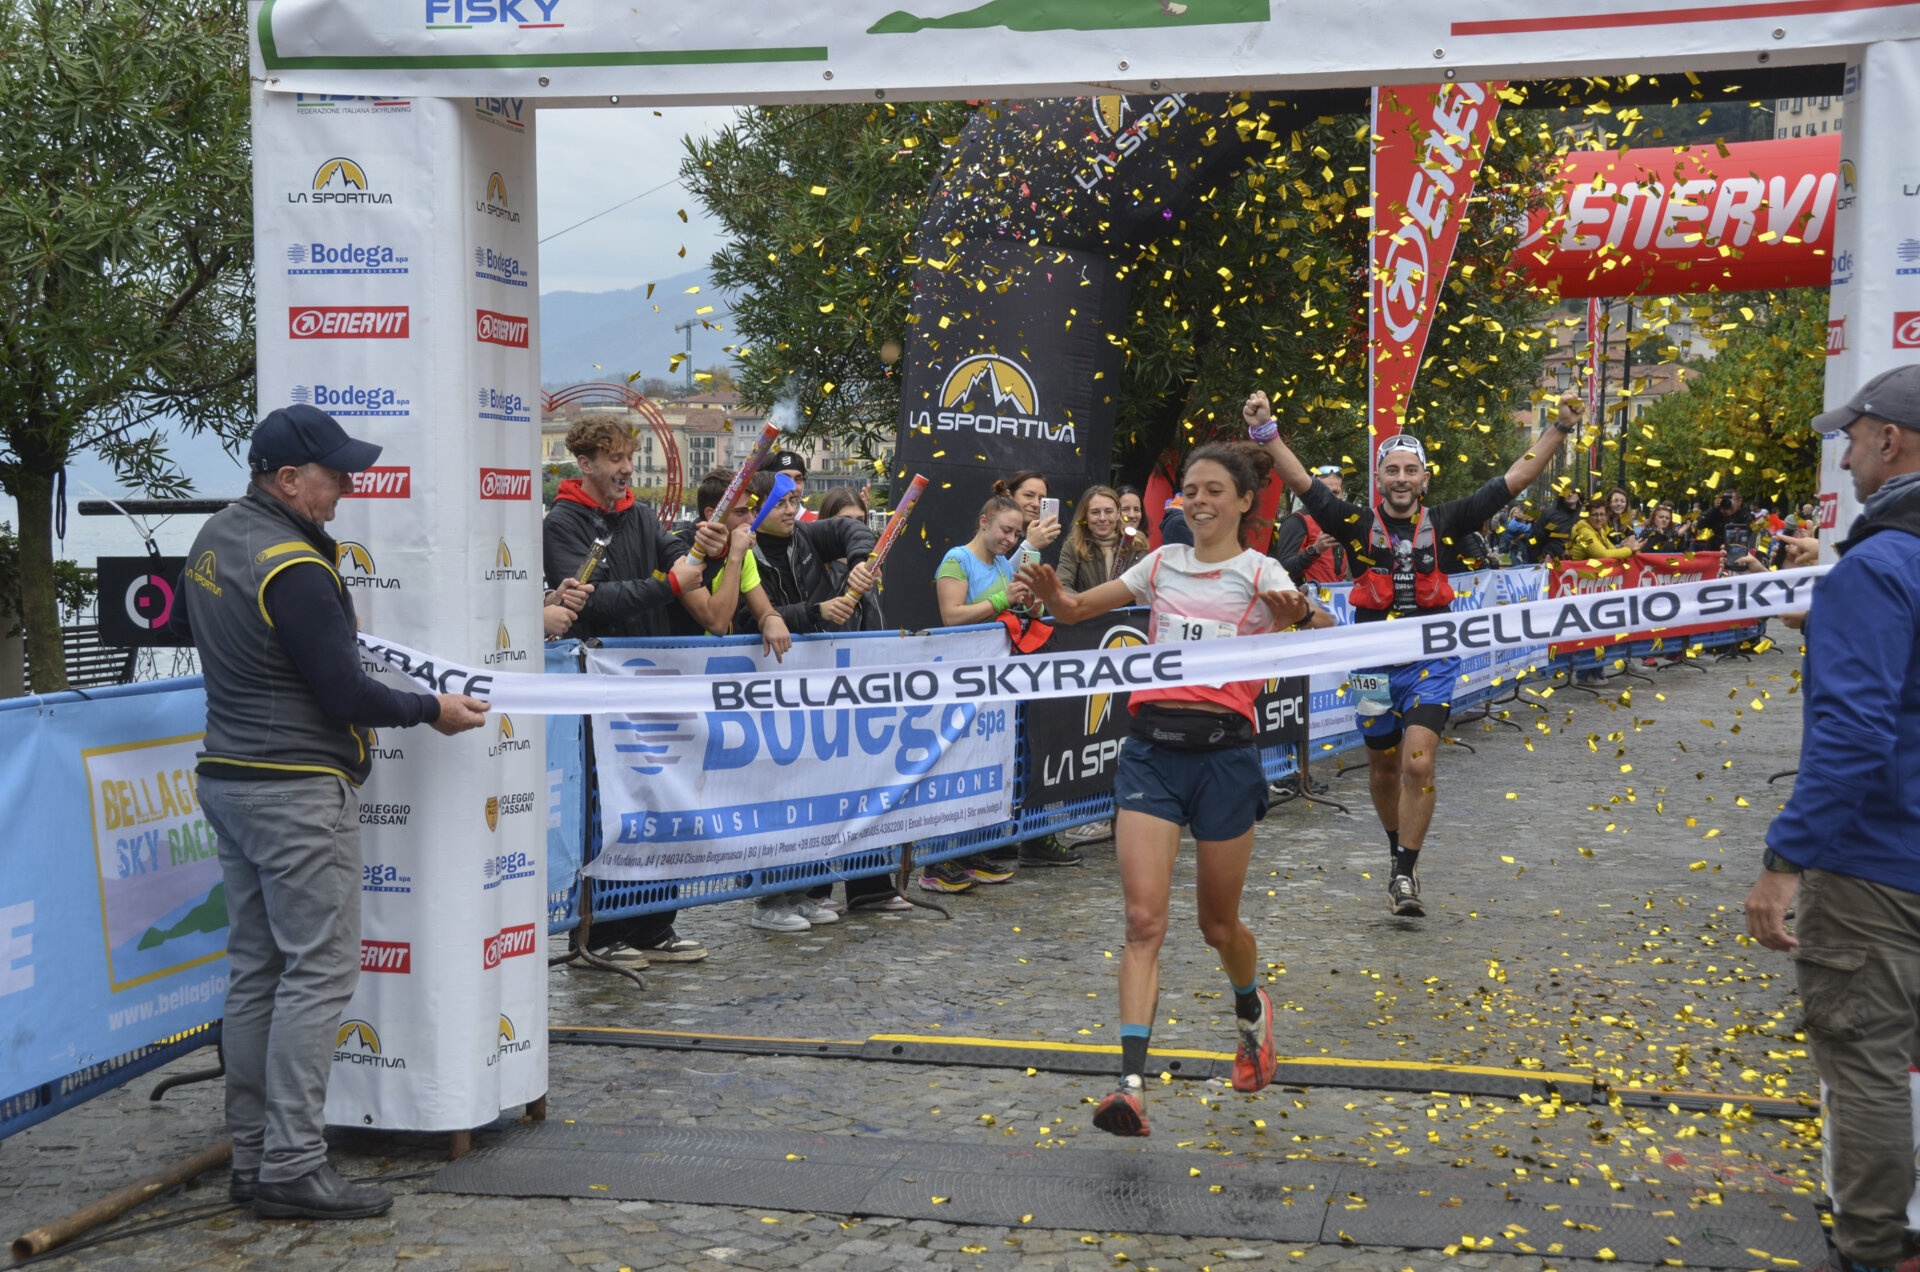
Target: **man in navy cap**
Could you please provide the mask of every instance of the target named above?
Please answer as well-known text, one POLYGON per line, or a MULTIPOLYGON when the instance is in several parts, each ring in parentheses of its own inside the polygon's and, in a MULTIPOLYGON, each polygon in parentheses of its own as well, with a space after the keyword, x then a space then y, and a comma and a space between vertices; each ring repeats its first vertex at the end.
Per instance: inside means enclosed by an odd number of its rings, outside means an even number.
POLYGON ((484 724, 486 703, 461 693, 433 695, 397 691, 367 676, 360 665, 352 602, 336 571, 336 544, 323 529, 357 473, 374 465, 382 448, 350 437, 328 414, 310 405, 272 411, 256 428, 249 447, 250 484, 245 496, 210 518, 194 542, 178 591, 175 625, 199 650, 207 699, 207 730, 196 768, 198 797, 218 839, 229 920, 229 985, 223 1025, 227 1114, 233 1141, 231 1196, 267 1218, 360 1218, 385 1213, 393 1199, 383 1189, 344 1181, 326 1160, 323 1109, 336 1032, 359 975, 362 862, 356 789, 370 773, 368 729, 426 724, 448 736, 484 724))
MULTIPOLYGON (((1799 771, 1792 797, 1767 830, 1763 869, 1746 902, 1747 932, 1767 948, 1793 952, 1808 1044, 1822 1083, 1833 1221, 1827 1270, 1920 1267, 1908 1252, 1907 1214, 1915 1180, 1909 1066, 1920 1051, 1920 365, 1906 365, 1870 380, 1848 403, 1813 420, 1815 431, 1847 436, 1841 467, 1850 471, 1864 509, 1837 550, 1843 558, 1820 582, 1805 621, 1803 737, 1799 771), (1797 938, 1784 927, 1789 907, 1796 907, 1797 938)), ((1786 563, 1803 565, 1819 544, 1798 540, 1786 563)))

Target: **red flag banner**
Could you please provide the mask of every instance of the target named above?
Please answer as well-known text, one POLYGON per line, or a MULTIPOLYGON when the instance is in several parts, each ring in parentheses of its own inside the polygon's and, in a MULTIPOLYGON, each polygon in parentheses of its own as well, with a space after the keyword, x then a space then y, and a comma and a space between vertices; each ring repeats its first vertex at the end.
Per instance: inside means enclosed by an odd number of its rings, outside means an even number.
POLYGON ((1557 285, 1560 296, 1570 298, 1825 286, 1845 279, 1851 263, 1833 258, 1833 213, 1856 197, 1852 166, 1840 159, 1841 134, 1696 147, 1573 152, 1561 161, 1554 207, 1534 212, 1513 261, 1532 283, 1557 285))
MULTIPOLYGON (((1614 591, 1623 588, 1652 588, 1719 577, 1724 563, 1723 553, 1716 551, 1669 554, 1638 554, 1623 560, 1563 560, 1552 567, 1549 595, 1556 597, 1614 591)), ((1664 653, 1676 654, 1682 652, 1685 637, 1740 626, 1739 622, 1680 625, 1660 631, 1664 653)), ((1549 655, 1555 658, 1569 652, 1607 647, 1621 642, 1617 635, 1552 644, 1549 655)))
POLYGON ((1399 432, 1439 295, 1500 102, 1501 82, 1380 87, 1373 90, 1371 171, 1372 211, 1369 312, 1369 417, 1371 433, 1367 467, 1381 439, 1399 432))

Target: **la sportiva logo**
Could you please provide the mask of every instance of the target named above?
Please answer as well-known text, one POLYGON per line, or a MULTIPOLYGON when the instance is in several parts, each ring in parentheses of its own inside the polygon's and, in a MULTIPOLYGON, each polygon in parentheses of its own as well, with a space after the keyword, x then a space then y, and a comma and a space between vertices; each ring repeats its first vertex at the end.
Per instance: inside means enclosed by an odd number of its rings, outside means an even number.
POLYGON ((370 757, 377 760, 404 760, 404 749, 399 747, 383 747, 378 730, 371 728, 367 728, 360 731, 370 757))
POLYGON ((531 414, 528 402, 519 395, 490 387, 482 387, 477 392, 479 418, 511 423, 531 423, 531 414))
POLYGON ((372 498, 410 498, 410 467, 400 466, 374 467, 352 474, 353 487, 350 493, 351 497, 372 498))
POLYGON ((217 597, 223 593, 217 579, 217 568, 215 552, 206 549, 185 572, 185 577, 217 597))
POLYGON ((997 354, 977 354, 961 360, 947 376, 940 391, 938 412, 920 411, 912 424, 923 431, 958 431, 970 429, 983 435, 1005 435, 1074 444, 1076 437, 1073 423, 1057 424, 1042 417, 1036 384, 1030 373, 1017 362, 997 354))
POLYGON ((475 202, 475 210, 510 224, 517 224, 521 219, 520 212, 511 209, 506 184, 500 172, 494 171, 489 176, 484 196, 475 202))
POLYGON ((361 944, 361 973, 410 974, 410 943, 363 940, 361 944))
POLYGON ((475 278, 515 287, 528 287, 528 269, 518 258, 497 252, 490 246, 477 246, 474 250, 475 278))
POLYGON ((498 966, 503 960, 532 954, 536 948, 536 934, 534 925, 526 924, 503 929, 495 935, 485 938, 483 942, 483 970, 490 970, 498 966))
POLYGON ((512 752, 527 751, 531 749, 531 740, 516 735, 516 729, 511 716, 500 712, 496 728, 496 739, 488 749, 488 756, 493 757, 512 752))
POLYGON ((481 468, 479 472, 479 497, 484 500, 531 500, 532 470, 513 470, 489 468, 481 468))
POLYGON ((511 1018, 501 1013, 498 1024, 496 1050, 488 1056, 486 1063, 490 1066, 496 1063, 499 1058, 508 1054, 524 1052, 530 1050, 533 1044, 531 1039, 521 1038, 511 1018))
MULTIPOLYGON (((1106 692, 1090 694, 1086 701, 1084 731, 1089 736, 1097 734, 1105 725, 1111 713, 1114 695, 1106 692)), ((1098 648, 1103 651, 1122 649, 1146 645, 1147 641, 1142 633, 1133 628, 1125 626, 1115 626, 1104 635, 1098 648)))
POLYGON ((411 400, 401 397, 392 388, 376 385, 332 385, 317 383, 313 385, 294 385, 290 391, 290 400, 295 403, 309 404, 320 407, 337 417, 409 417, 411 400))
POLYGON ((566 25, 558 16, 562 0, 426 0, 426 28, 430 30, 463 29, 494 24, 513 24, 522 29, 559 29, 566 25), (527 9, 533 9, 538 16, 528 16, 527 9))
POLYGON ((381 576, 372 553, 363 545, 353 541, 341 540, 336 543, 336 571, 345 586, 373 590, 399 590, 402 586, 400 578, 381 576))
POLYGON ((522 662, 527 660, 527 652, 515 647, 506 624, 501 622, 498 629, 495 649, 484 655, 483 660, 487 665, 498 665, 511 662, 522 662))
POLYGON ((368 276, 377 275, 408 275, 408 257, 399 254, 392 246, 384 244, 329 243, 317 241, 291 243, 287 250, 288 276, 333 275, 368 276))
POLYGON ((476 341, 510 347, 527 349, 529 340, 529 320, 525 317, 476 309, 476 341))
POLYGON ((369 1021, 355 1018, 344 1021, 337 1031, 333 1061, 381 1069, 405 1069, 407 1064, 404 1058, 384 1050, 379 1032, 369 1021))
POLYGON ((309 306, 289 307, 289 337, 293 339, 407 339, 410 335, 410 315, 408 306, 309 306))
POLYGON ((306 187, 287 192, 288 203, 343 207, 394 204, 393 195, 374 187, 362 165, 350 157, 336 156, 325 160, 318 166, 306 187))
POLYGON ((1087 138, 1098 147, 1074 174, 1074 181, 1085 191, 1091 191, 1111 177, 1121 160, 1139 148, 1151 131, 1173 121, 1186 105, 1185 94, 1170 94, 1158 100, 1144 113, 1137 111, 1129 97, 1122 95, 1102 95, 1092 99, 1093 117, 1087 138))
POLYGON ((512 553, 505 539, 501 538, 498 542, 495 559, 492 567, 484 572, 483 580, 489 582, 522 582, 528 578, 528 571, 515 565, 512 553))

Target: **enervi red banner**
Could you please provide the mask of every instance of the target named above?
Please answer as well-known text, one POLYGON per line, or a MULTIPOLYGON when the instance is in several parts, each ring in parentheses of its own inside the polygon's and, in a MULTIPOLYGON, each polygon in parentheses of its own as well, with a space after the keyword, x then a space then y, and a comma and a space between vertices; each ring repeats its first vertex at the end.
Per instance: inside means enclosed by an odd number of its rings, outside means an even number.
MULTIPOLYGON (((1678 554, 1638 554, 1622 560, 1565 560, 1552 567, 1549 595, 1555 597, 1596 593, 1628 588, 1654 587, 1718 577, 1724 563, 1724 553, 1714 551, 1678 554)), ((1679 653, 1683 645, 1677 638, 1739 626, 1739 622, 1675 627, 1659 633, 1665 643, 1664 652, 1679 653)), ((1551 644, 1550 656, 1556 657, 1568 652, 1600 648, 1620 643, 1615 636, 1551 644)))
POLYGON ((1372 433, 1368 465, 1380 439, 1399 432, 1439 294, 1455 247, 1459 225, 1483 159, 1487 139, 1500 105, 1498 82, 1385 87, 1373 89, 1371 174, 1372 202, 1369 374, 1369 417, 1372 433))
POLYGON ((1811 137, 1730 144, 1724 157, 1716 146, 1574 152, 1562 162, 1554 208, 1534 213, 1513 261, 1532 283, 1557 283, 1560 296, 1571 298, 1826 286, 1847 273, 1849 263, 1833 258, 1833 213, 1856 197, 1850 166, 1841 164, 1839 133, 1811 137))

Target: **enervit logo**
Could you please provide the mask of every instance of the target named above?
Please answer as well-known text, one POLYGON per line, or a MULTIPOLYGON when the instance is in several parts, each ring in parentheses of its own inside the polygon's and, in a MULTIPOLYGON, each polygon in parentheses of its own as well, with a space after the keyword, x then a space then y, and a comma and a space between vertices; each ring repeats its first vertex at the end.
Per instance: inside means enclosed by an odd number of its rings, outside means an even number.
POLYGON ((1820 495, 1819 508, 1819 525, 1822 530, 1832 531, 1837 525, 1839 504, 1839 495, 1833 492, 1827 492, 1820 495))
POLYGON ((397 254, 393 247, 383 244, 331 244, 315 241, 292 243, 287 250, 289 276, 337 275, 366 276, 408 275, 408 257, 397 254))
POLYGON ((529 403, 519 395, 488 387, 483 387, 477 391, 479 418, 511 423, 531 423, 531 415, 529 403))
POLYGON ((489 665, 497 665, 505 663, 526 661, 527 652, 515 647, 506 625, 502 621, 498 630, 495 649, 484 656, 483 661, 489 665))
POLYGON ((354 114, 398 114, 411 112, 411 100, 357 96, 299 93, 294 95, 296 111, 299 116, 354 114))
POLYGON ((315 385, 294 385, 290 391, 291 402, 309 404, 323 408, 336 417, 410 417, 410 400, 399 396, 395 390, 381 385, 315 385))
MULTIPOLYGON (((1097 693, 1089 696, 1086 703, 1084 727, 1086 735, 1093 736, 1103 727, 1110 715, 1113 695, 1109 693, 1097 693)), ((1104 651, 1141 646, 1147 643, 1143 635, 1131 627, 1115 626, 1104 635, 1099 646, 1100 650, 1104 651)))
POLYGON ((481 246, 474 248, 475 278, 515 287, 526 287, 528 283, 528 269, 518 258, 499 253, 490 247, 481 246))
POLYGON ((402 875, 394 865, 369 861, 363 864, 363 892, 410 894, 411 876, 402 875))
POLYGON ((532 1040, 520 1038, 511 1017, 501 1014, 498 1022, 496 1051, 486 1059, 489 1066, 497 1062, 499 1058, 508 1054, 529 1051, 532 1046, 532 1040))
POLYGON ((317 167, 307 188, 290 191, 286 195, 289 203, 333 206, 392 205, 392 194, 374 189, 364 168, 354 158, 336 156, 325 160, 317 167))
POLYGON ((479 497, 484 500, 529 500, 531 496, 532 470, 516 470, 484 468, 479 471, 479 497))
POLYGON ((483 579, 488 582, 514 582, 525 581, 528 577, 528 571, 515 565, 512 553, 506 541, 502 537, 498 543, 493 567, 484 572, 483 579))
POLYGON ((348 1019, 341 1024, 336 1035, 336 1048, 332 1061, 379 1068, 404 1069, 406 1065, 405 1059, 383 1050, 380 1035, 373 1025, 363 1019, 348 1019))
POLYGON ((475 202, 475 210, 510 224, 517 224, 521 219, 520 213, 511 209, 505 181, 500 172, 495 171, 490 174, 483 197, 475 202))
POLYGON ((531 749, 531 739, 517 736, 516 729, 511 716, 501 713, 498 719, 495 742, 489 747, 488 756, 497 756, 506 753, 527 751, 531 749))
POLYGON ((525 99, 493 97, 474 98, 475 115, 483 121, 515 133, 524 133, 524 113, 525 99))
POLYGON ((566 24, 559 19, 558 11, 563 0, 426 0, 426 28, 432 30, 460 29, 491 24, 514 24, 523 29, 561 28, 566 24), (537 16, 529 16, 527 9, 537 10, 537 16))
POLYGON ((1846 317, 1828 321, 1826 357, 1836 356, 1846 350, 1846 317))
POLYGON ((483 890, 491 890, 508 881, 535 878, 534 864, 530 854, 519 852, 498 855, 482 860, 482 872, 486 881, 483 885, 483 890))
POLYGON ((406 339, 411 335, 408 306, 294 306, 289 308, 289 336, 294 339, 341 339, 345 338, 406 339))
POLYGON ((1030 373, 1018 363, 996 354, 978 354, 962 359, 947 376, 940 391, 938 413, 920 411, 912 424, 924 431, 953 431, 971 429, 977 433, 1041 439, 1073 445, 1076 441, 1074 424, 1057 425, 1042 417, 1036 384, 1030 373))
POLYGON ((1920 311, 1901 311, 1894 314, 1893 347, 1899 349, 1907 349, 1920 348, 1920 311))
POLYGON ((494 936, 486 938, 483 943, 483 970, 497 967, 503 959, 533 954, 536 947, 536 934, 534 925, 527 924, 503 929, 494 936))
POLYGON ((528 348, 529 323, 527 318, 480 309, 476 309, 476 341, 518 348, 528 348))
POLYGON ((384 577, 379 573, 374 557, 366 547, 358 542, 342 540, 336 543, 336 571, 345 586, 375 590, 400 590, 401 582, 398 578, 384 577))
POLYGON ((410 467, 380 467, 376 466, 353 474, 353 488, 350 496, 366 498, 410 498, 410 467))
POLYGON ((410 943, 362 940, 361 945, 361 973, 410 974, 410 943))

